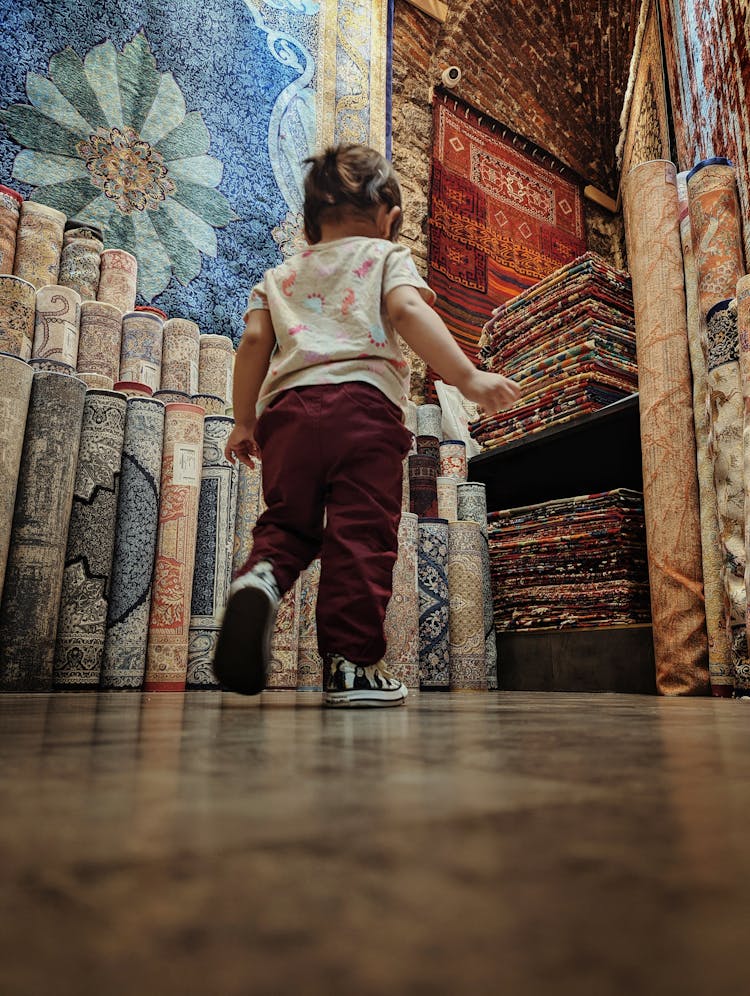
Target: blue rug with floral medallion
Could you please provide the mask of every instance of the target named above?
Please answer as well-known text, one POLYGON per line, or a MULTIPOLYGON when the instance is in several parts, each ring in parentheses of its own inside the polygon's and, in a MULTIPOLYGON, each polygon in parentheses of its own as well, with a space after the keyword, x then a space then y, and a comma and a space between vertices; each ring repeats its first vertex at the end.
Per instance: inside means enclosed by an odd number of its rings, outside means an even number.
POLYGON ((304 157, 330 142, 357 141, 387 150, 389 111, 388 63, 393 0, 126 0, 118 5, 101 0, 16 0, 4 3, 0 57, 0 182, 104 230, 106 248, 125 248, 138 258, 138 300, 199 323, 201 330, 239 337, 247 292, 266 270, 299 246, 304 157))

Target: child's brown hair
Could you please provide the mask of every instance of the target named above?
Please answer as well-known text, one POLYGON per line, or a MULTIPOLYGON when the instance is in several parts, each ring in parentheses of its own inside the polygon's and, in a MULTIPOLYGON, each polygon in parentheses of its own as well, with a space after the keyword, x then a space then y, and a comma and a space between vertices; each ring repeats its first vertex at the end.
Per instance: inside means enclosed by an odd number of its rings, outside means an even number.
MULTIPOLYGON (((338 220, 348 212, 371 215, 373 209, 385 204, 388 209, 401 205, 401 192, 399 182, 391 164, 375 150, 362 145, 349 144, 328 148, 323 152, 304 161, 309 167, 304 184, 305 195, 303 213, 306 236, 311 244, 319 243, 321 236, 321 222, 338 220)), ((395 242, 400 225, 401 217, 400 213, 392 227, 390 239, 395 242)))

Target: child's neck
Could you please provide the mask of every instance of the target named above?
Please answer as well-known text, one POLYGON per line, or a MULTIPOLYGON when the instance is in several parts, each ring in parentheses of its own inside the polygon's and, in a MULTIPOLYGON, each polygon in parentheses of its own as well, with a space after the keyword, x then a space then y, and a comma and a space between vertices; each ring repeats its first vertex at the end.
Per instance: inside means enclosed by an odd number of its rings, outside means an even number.
POLYGON ((351 218, 337 223, 327 223, 321 224, 321 237, 318 244, 351 237, 358 237, 381 238, 380 231, 376 221, 366 218, 351 218))

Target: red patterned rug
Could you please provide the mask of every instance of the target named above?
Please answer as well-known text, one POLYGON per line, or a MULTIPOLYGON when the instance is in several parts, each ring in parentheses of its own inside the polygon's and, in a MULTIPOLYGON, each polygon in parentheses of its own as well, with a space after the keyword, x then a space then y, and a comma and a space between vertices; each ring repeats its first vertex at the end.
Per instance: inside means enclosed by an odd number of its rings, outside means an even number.
POLYGON ((434 99, 433 156, 429 223, 430 231, 429 282, 438 295, 436 308, 466 355, 476 362, 479 336, 493 309, 583 253, 586 247, 581 185, 575 174, 553 157, 452 97, 437 92, 434 99))

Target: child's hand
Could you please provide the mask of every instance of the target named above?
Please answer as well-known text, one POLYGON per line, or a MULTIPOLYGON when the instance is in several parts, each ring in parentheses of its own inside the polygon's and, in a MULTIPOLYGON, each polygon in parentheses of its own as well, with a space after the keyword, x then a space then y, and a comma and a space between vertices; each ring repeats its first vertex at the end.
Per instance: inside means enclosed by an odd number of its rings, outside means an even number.
POLYGON ((236 423, 227 442, 225 450, 225 456, 231 463, 235 463, 235 457, 243 464, 252 467, 254 458, 259 458, 260 454, 254 436, 256 421, 253 419, 252 423, 241 425, 236 423))
POLYGON ((470 375, 457 386, 463 395, 469 400, 473 401, 487 413, 493 413, 510 407, 517 402, 521 395, 520 389, 514 381, 500 375, 475 369, 470 375))

